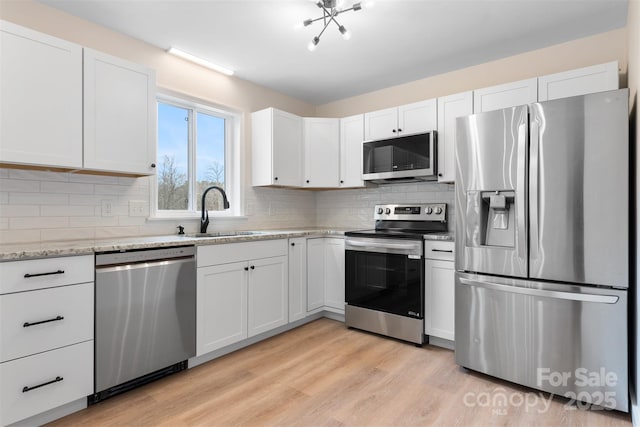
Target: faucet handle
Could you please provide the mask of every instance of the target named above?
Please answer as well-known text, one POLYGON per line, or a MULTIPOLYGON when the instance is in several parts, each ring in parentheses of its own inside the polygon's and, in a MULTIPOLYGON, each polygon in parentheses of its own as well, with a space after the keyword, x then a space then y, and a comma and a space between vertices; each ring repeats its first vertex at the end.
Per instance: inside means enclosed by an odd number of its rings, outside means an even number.
POLYGON ((209 223, 209 219, 208 210, 206 210, 204 211, 204 215, 201 219, 200 233, 206 233, 209 223))
POLYGON ((178 229, 178 235, 182 235, 186 234, 184 232, 184 226, 180 225, 179 224, 176 228, 178 229))

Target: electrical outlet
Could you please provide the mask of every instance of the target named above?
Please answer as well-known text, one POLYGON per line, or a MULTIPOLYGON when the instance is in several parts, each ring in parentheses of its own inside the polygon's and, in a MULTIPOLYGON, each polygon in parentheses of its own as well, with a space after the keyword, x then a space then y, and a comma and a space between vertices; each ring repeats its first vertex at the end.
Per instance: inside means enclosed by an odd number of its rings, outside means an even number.
POLYGON ((143 217, 148 215, 147 208, 147 203, 144 201, 138 201, 130 200, 129 203, 129 216, 134 217, 143 217))
POLYGON ((113 201, 111 200, 102 200, 101 203, 101 213, 103 217, 106 217, 115 216, 114 209, 113 201))

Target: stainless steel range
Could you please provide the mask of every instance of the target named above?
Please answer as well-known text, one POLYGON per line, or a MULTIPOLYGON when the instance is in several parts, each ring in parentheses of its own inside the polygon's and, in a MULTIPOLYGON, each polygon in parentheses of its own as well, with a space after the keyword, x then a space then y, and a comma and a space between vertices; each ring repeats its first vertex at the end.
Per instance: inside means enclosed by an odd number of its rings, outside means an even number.
POLYGON ((447 207, 445 203, 436 204, 376 205, 374 215, 376 229, 370 230, 353 231, 345 233, 345 322, 347 326, 389 336, 422 345, 424 341, 424 239, 426 234, 447 232, 447 207))

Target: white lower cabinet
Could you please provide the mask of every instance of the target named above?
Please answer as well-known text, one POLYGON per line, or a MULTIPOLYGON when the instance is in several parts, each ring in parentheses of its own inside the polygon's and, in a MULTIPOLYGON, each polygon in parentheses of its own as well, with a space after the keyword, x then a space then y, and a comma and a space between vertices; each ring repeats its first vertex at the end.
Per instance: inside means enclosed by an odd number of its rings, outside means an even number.
POLYGON ((454 341, 455 300, 454 295, 454 242, 448 242, 426 241, 425 246, 425 334, 434 337, 442 338, 447 340, 454 341))
POLYGON ((197 290, 196 355, 200 356, 207 353, 281 326, 288 322, 288 275, 287 240, 270 240, 253 242, 224 244, 197 247, 197 290))
POLYGON ((197 268, 197 334, 196 339, 198 356, 237 342, 247 338, 247 281, 248 271, 245 271, 246 262, 234 263, 197 268))
POLYGON ((344 290, 344 238, 313 238, 308 240, 307 245, 307 308, 308 312, 318 311, 322 309, 344 314, 345 295, 344 290))
POLYGON ((293 322, 305 318, 307 313, 307 238, 293 238, 289 240, 289 258, 288 262, 289 268, 289 322, 293 322))
POLYGON ((15 261, 0 264, 0 381, 0 427, 20 421, 93 394, 94 304, 94 256, 78 256, 15 261))
POLYGON ((311 313, 322 309, 324 305, 324 238, 313 238, 307 240, 307 312, 311 313))

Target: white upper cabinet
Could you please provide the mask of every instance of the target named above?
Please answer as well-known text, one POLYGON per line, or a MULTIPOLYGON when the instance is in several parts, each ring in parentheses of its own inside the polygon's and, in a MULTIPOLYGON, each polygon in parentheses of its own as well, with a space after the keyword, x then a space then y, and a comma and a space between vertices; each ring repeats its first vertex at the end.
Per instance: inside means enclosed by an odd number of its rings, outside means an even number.
POLYGON ((82 47, 77 45, 0 20, 0 163, 40 165, 69 168, 82 168, 82 47))
POLYGON ((303 187, 318 188, 339 187, 340 140, 340 123, 339 119, 331 118, 304 118, 304 152, 305 162, 303 187))
POLYGON ((474 113, 480 113, 537 102, 538 98, 537 94, 538 86, 536 77, 531 79, 523 80, 486 88, 475 90, 473 94, 474 100, 474 113))
POLYGON ((302 185, 303 145, 303 121, 301 117, 272 108, 268 108, 257 112, 252 113, 252 182, 253 186, 289 186, 298 187, 302 185))
POLYGON ((544 101, 610 90, 615 90, 619 88, 618 67, 617 61, 596 65, 540 77, 538 79, 538 101, 544 101))
POLYGON ((364 118, 365 140, 374 140, 390 138, 397 136, 398 120, 397 116, 398 112, 397 106, 392 108, 365 113, 364 114, 364 118))
POLYGON ((461 93, 438 98, 438 133, 437 137, 438 145, 438 182, 455 182, 455 166, 456 118, 473 114, 473 92, 469 91, 461 93))
POLYGON ((364 115, 361 114, 340 119, 340 181, 339 186, 345 188, 364 187, 364 182, 362 179, 362 143, 364 139, 364 115))
POLYGON ((376 140, 430 131, 436 129, 437 121, 437 103, 435 98, 430 100, 423 101, 392 108, 366 113, 364 115, 365 140, 376 140))
POLYGON ((156 130, 155 73, 148 68, 85 48, 84 57, 84 167, 90 169, 146 175, 155 174, 156 130))
POLYGON ((408 104, 398 107, 398 136, 408 135, 413 134, 431 131, 436 129, 437 125, 437 101, 435 98, 429 100, 408 104))

